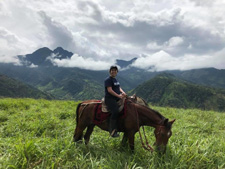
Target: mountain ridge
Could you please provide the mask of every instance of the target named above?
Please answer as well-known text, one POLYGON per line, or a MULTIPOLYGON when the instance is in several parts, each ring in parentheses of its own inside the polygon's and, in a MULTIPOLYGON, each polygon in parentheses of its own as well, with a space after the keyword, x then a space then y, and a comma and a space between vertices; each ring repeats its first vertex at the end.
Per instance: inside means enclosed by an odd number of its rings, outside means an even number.
MULTIPOLYGON (((81 100, 96 99, 101 99, 104 95, 104 79, 109 75, 108 70, 102 71, 84 70, 86 69, 74 68, 58 67, 51 64, 48 59, 49 55, 58 59, 67 59, 73 55, 73 53, 63 49, 61 46, 53 50, 45 47, 24 56, 20 55, 22 58, 25 64, 21 66, 16 66, 12 64, 0 63, 0 73, 30 85, 44 92, 51 94, 57 99, 81 100), (32 67, 31 65, 35 63, 40 65, 32 67), (25 60, 29 58, 32 62, 25 60)), ((216 88, 225 89, 225 70, 220 70, 213 68, 206 68, 181 71, 177 70, 158 72, 151 72, 133 67, 131 65, 137 58, 132 59, 127 61, 118 59, 116 63, 120 68, 117 78, 121 84, 122 88, 128 93, 129 91, 134 89, 158 75, 164 73, 164 76, 168 76, 168 78, 176 78, 181 80, 193 83, 205 86, 206 87, 210 86, 216 88)), ((176 85, 174 84, 167 88, 173 90, 175 86, 183 86, 177 82, 176 85)), ((152 98, 157 99, 157 94, 152 98)), ((170 95, 180 95, 174 93, 170 95)), ((163 102, 169 101, 164 99, 165 100, 160 102, 163 102)), ((168 81, 163 82, 168 84, 168 81)))
POLYGON ((131 91, 131 93, 134 93, 139 96, 146 100, 147 102, 161 106, 166 106, 182 108, 197 108, 206 110, 210 110, 225 111, 225 89, 217 89, 210 87, 206 87, 186 81, 177 77, 173 75, 159 74, 152 79, 147 81, 140 85, 138 87, 131 91))
POLYGON ((49 100, 54 98, 54 97, 39 90, 33 87, 23 83, 19 81, 12 78, 10 78, 4 75, 0 74, 0 97, 6 97, 23 98, 33 98, 38 99, 42 98, 45 99, 49 99, 49 100))
MULTIPOLYGON (((178 70, 166 71, 162 71, 164 72, 168 72, 173 74, 185 80, 187 80, 194 83, 215 87, 224 88, 225 90, 225 71, 224 69, 218 70, 220 69, 210 68, 203 68, 199 69, 194 69, 183 71, 178 70)), ((19 55, 18 57, 21 62, 22 66, 33 66, 52 67, 56 66, 51 62, 52 58, 56 58, 61 60, 64 59, 69 59, 72 57, 73 53, 63 49, 62 47, 57 47, 56 49, 52 50, 46 47, 44 47, 35 51, 31 54, 23 55, 25 56, 19 55)), ((121 69, 120 74, 123 78, 128 80, 132 85, 132 87, 134 87, 140 82, 139 84, 153 77, 162 72, 149 72, 143 69, 136 68, 131 66, 136 60, 138 58, 134 57, 133 59, 126 61, 127 60, 116 59, 116 65, 118 65, 121 69)))

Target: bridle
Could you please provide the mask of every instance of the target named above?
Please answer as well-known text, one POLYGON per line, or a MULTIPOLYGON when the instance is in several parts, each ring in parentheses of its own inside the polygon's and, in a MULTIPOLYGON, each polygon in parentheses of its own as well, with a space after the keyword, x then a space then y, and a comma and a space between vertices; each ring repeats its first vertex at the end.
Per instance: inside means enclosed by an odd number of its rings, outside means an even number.
POLYGON ((161 132, 162 128, 166 128, 164 127, 166 126, 156 125, 156 129, 158 126, 159 130, 156 134, 157 135, 161 134, 161 132))
MULTIPOLYGON (((153 152, 154 150, 150 145, 148 142, 147 138, 145 133, 144 126, 141 126, 144 134, 145 139, 145 143, 144 143, 139 127, 140 129, 139 121, 139 117, 135 104, 134 105, 134 109, 136 113, 137 119, 137 123, 138 131, 142 145, 143 148, 149 151, 153 152)), ((161 133, 162 128, 165 128, 165 126, 159 125, 155 125, 156 128, 159 127, 159 131, 155 134, 158 135, 161 133)))

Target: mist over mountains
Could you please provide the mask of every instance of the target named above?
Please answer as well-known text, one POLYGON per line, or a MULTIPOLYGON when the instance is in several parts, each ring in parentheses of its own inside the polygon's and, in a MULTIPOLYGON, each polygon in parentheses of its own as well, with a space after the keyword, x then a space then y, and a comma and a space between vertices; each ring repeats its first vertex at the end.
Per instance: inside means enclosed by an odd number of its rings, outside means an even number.
MULTIPOLYGON (((137 58, 134 58, 128 61, 124 60, 116 60, 116 63, 120 68, 117 78, 119 81, 123 89, 128 93, 135 93, 150 102, 157 105, 188 108, 188 107, 192 107, 204 109, 215 109, 221 111, 225 108, 220 105, 224 103, 225 75, 225 70, 220 70, 213 68, 209 68, 181 71, 150 72, 143 69, 136 68, 131 66, 137 58), (153 84, 159 87, 155 90, 159 92, 161 97, 157 101, 157 95, 152 93, 153 84), (206 95, 210 97, 213 96, 213 100, 201 100, 207 91, 211 91, 206 95), (163 72, 164 76, 166 72, 166 78, 162 78, 158 82, 154 79, 157 75, 161 76, 163 72), (165 87, 169 79, 173 81, 169 86, 165 87), (197 84, 202 86, 200 87, 192 86, 197 84), (180 91, 180 86, 186 86, 180 91), (179 83, 173 79, 178 79, 179 83)), ((108 70, 102 71, 97 71, 89 70, 73 67, 59 67, 54 63, 54 59, 62 60, 65 59, 69 60, 73 56, 72 52, 67 51, 60 47, 52 50, 46 47, 37 50, 30 54, 22 55, 17 56, 21 62, 21 66, 16 66, 12 64, 0 63, 0 74, 18 80, 26 85, 29 85, 57 99, 81 100, 92 99, 101 99, 104 95, 104 79, 109 75, 108 70)), ((10 92, 11 88, 6 88, 6 91, 10 92)), ((16 97, 16 96, 8 94, 8 97, 16 97)))
MULTIPOLYGON (((23 55, 19 55, 17 56, 20 61, 20 65, 21 64, 24 66, 32 67, 43 66, 58 66, 58 64, 54 61, 57 60, 70 60, 73 55, 74 55, 73 53, 63 49, 62 47, 57 47, 56 49, 52 50, 46 47, 44 47, 37 50, 30 54, 23 55)), ((127 68, 138 58, 134 58, 128 61, 119 59, 116 60, 116 65, 118 65, 121 69, 127 68)), ((77 57, 78 57, 78 55, 74 56, 77 57)), ((62 67, 61 65, 60 67, 62 67)))

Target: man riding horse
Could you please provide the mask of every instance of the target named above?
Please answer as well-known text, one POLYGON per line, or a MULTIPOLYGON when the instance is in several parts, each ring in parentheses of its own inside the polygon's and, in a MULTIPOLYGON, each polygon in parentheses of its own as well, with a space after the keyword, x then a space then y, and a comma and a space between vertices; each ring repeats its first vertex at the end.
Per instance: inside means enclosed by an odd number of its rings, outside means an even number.
POLYGON ((125 98, 126 97, 126 93, 124 92, 120 86, 120 84, 117 80, 116 78, 118 71, 118 70, 117 66, 111 66, 109 70, 109 74, 111 74, 105 79, 104 83, 105 89, 105 98, 104 96, 105 103, 111 114, 110 119, 109 128, 109 132, 112 137, 118 137, 119 135, 117 132, 117 127, 119 111, 119 106, 117 102, 121 99, 125 98))
POLYGON ((88 144, 92 133, 95 126, 97 126, 103 130, 108 131, 112 137, 117 137, 119 136, 117 132, 123 132, 122 146, 124 146, 128 143, 131 150, 134 151, 134 147, 135 133, 139 132, 141 142, 143 147, 148 150, 153 151, 153 148, 149 145, 145 135, 146 143, 145 145, 143 141, 140 130, 142 127, 144 133, 144 126, 150 126, 155 128, 154 133, 156 140, 155 144, 156 148, 159 152, 165 153, 168 141, 172 134, 172 126, 175 120, 169 121, 170 120, 159 113, 159 112, 149 107, 147 103, 142 99, 135 96, 127 97, 125 92, 121 88, 119 83, 115 78, 118 72, 118 68, 116 66, 112 66, 109 71, 110 75, 105 81, 105 102, 107 106, 111 113, 110 119, 108 122, 107 118, 103 120, 101 119, 96 124, 95 117, 100 117, 104 114, 96 114, 100 104, 101 107, 103 103, 101 100, 87 100, 82 102, 77 105, 76 116, 76 127, 74 132, 73 139, 75 142, 79 142, 84 138, 86 144, 88 144), (125 98, 124 110, 126 113, 119 118, 119 107, 116 100, 120 100, 125 98), (86 128, 86 132, 83 136, 83 133, 86 128))

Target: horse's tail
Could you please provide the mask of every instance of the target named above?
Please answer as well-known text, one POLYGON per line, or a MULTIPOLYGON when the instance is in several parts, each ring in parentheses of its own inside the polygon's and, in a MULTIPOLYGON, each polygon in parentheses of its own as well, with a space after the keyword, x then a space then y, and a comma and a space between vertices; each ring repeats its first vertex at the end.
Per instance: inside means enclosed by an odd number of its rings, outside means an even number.
POLYGON ((80 102, 77 106, 76 111, 76 122, 78 125, 79 115, 79 109, 81 105, 81 104, 80 102))

